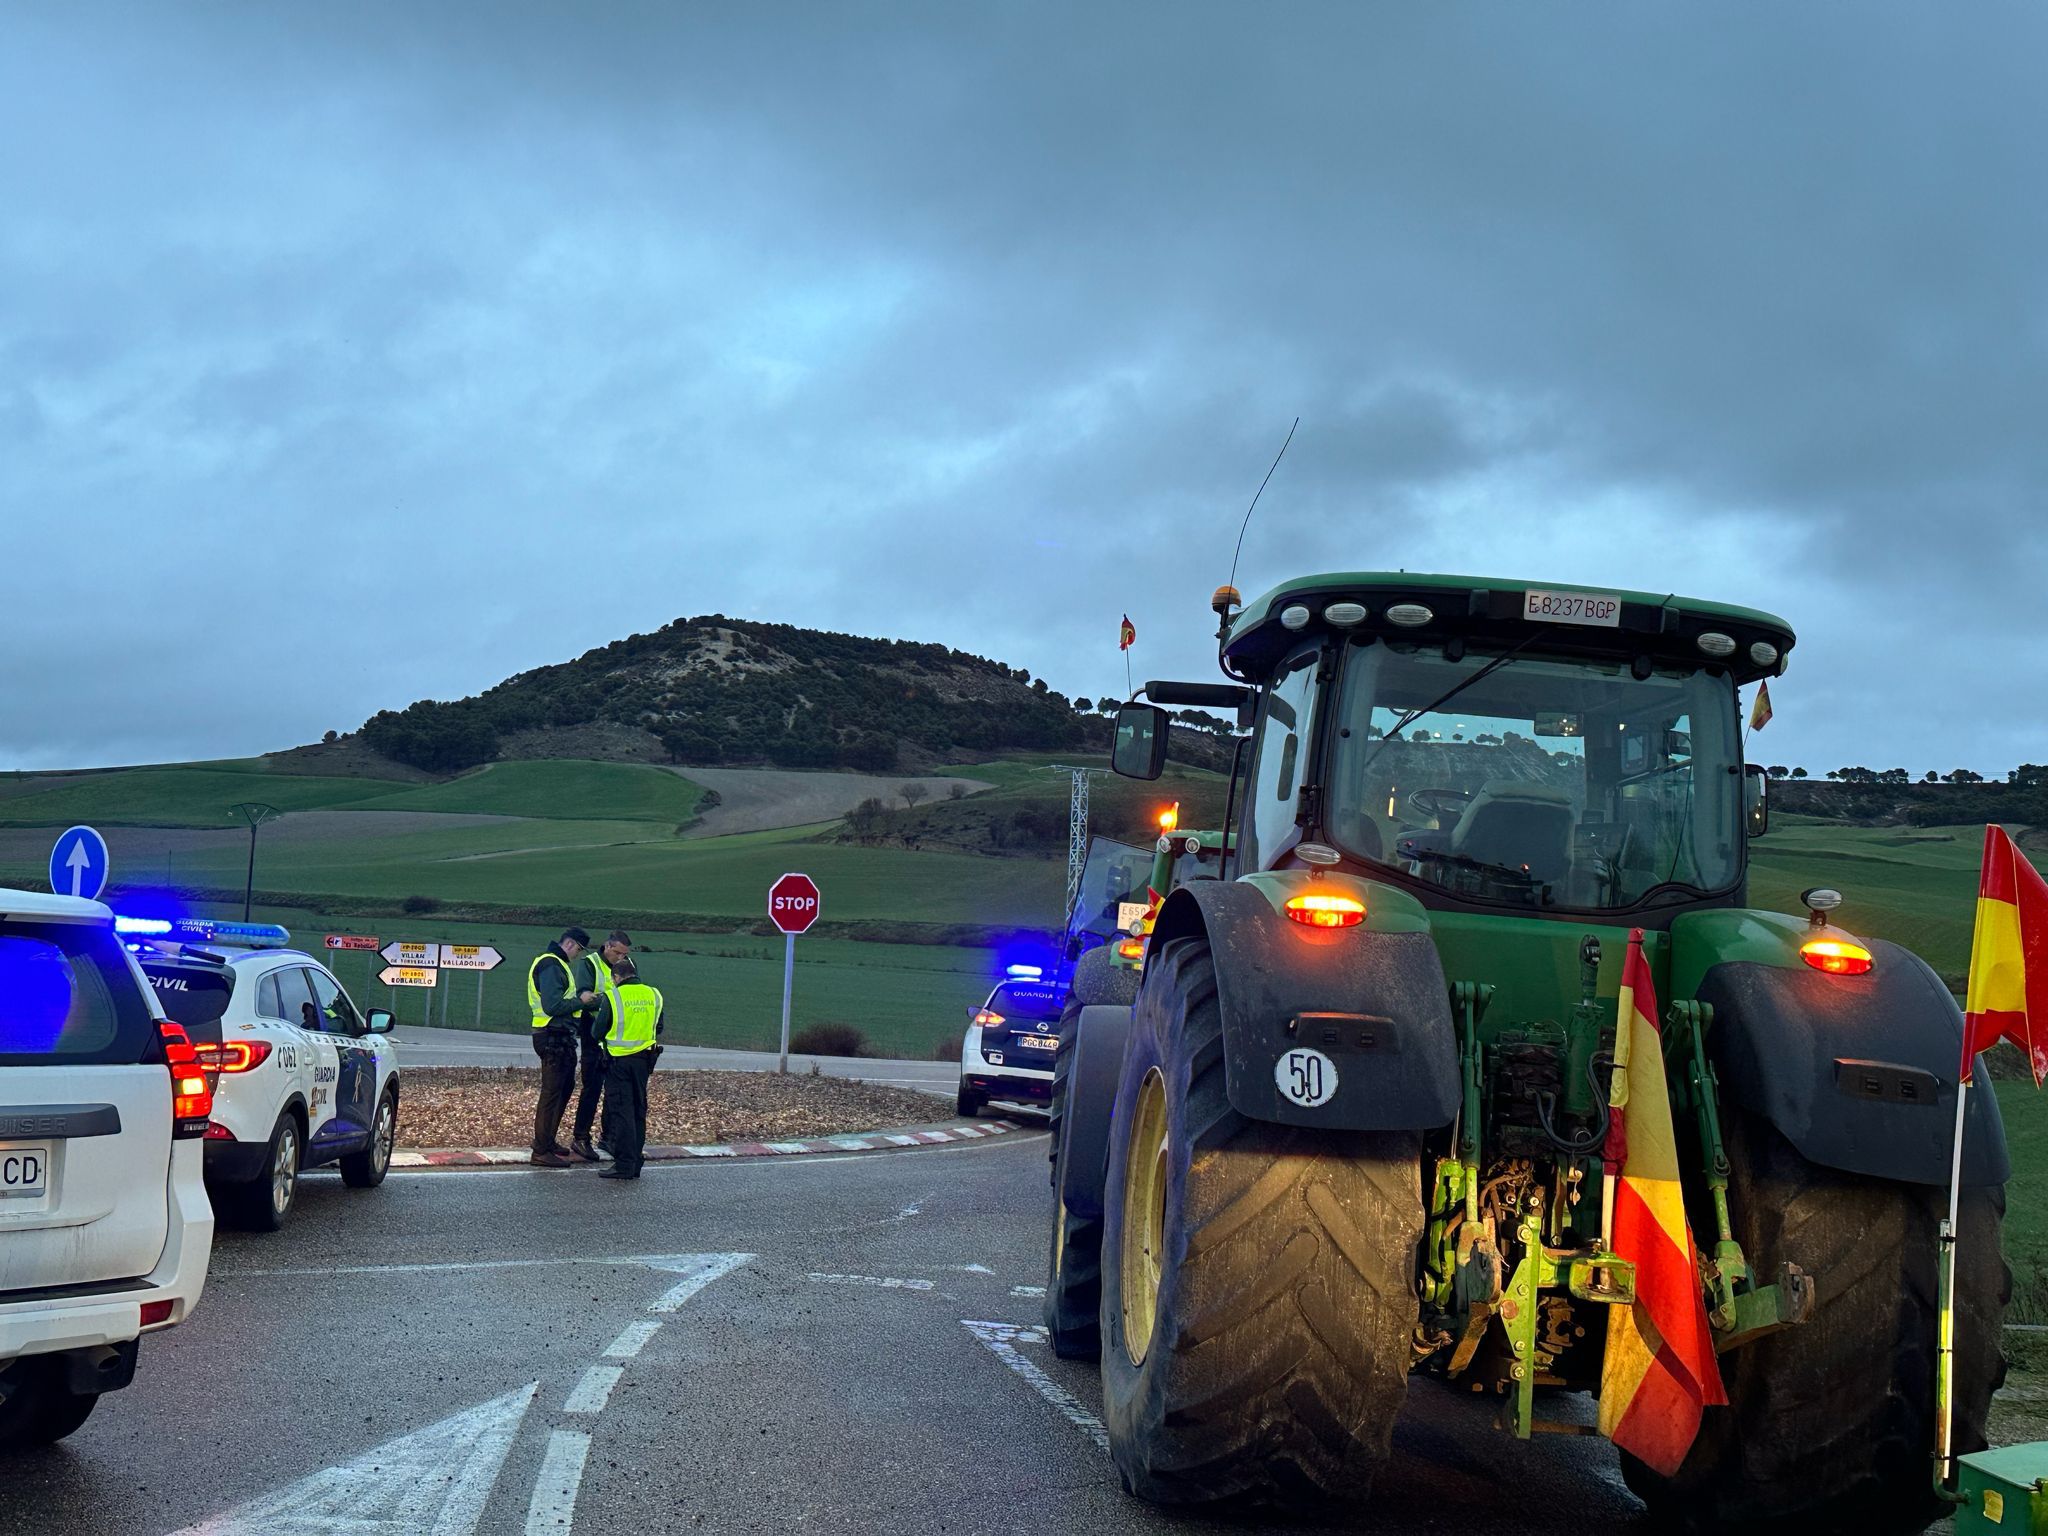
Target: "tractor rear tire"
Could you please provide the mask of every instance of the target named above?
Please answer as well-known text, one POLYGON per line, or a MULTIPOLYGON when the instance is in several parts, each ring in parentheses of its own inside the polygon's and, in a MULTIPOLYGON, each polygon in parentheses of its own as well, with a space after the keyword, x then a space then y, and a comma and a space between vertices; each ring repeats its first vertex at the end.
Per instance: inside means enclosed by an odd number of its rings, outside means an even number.
POLYGON ((1205 939, 1174 940, 1148 961, 1117 1094, 1106 1201, 1101 1322, 1105 1415, 1114 1461, 1128 1490, 1158 1504, 1200 1504, 1232 1499, 1290 1503, 1361 1498, 1385 1458, 1405 1393, 1418 1308, 1414 1287, 1423 1223, 1420 1134, 1322 1131, 1250 1121, 1232 1109, 1225 1094, 1224 1051, 1214 960, 1205 939))
POLYGON ((1124 1029, 1104 1026, 1128 1021, 1126 1008, 1081 999, 1071 1002, 1062 1017, 1051 1102, 1052 1208, 1044 1318, 1049 1343, 1059 1358, 1096 1362, 1100 1353, 1099 1321, 1103 1228, 1104 1140, 1111 1132, 1115 1073, 1121 1056, 1124 1029), (1092 1023, 1085 1018, 1090 1008, 1096 1009, 1092 1023))
MULTIPOLYGON (((1931 1494, 1938 1228, 1947 1204, 1944 1189, 1872 1180, 1810 1164, 1762 1118, 1736 1111, 1727 1118, 1731 1217, 1753 1271, 1767 1280, 1784 1260, 1801 1265, 1816 1281, 1815 1310, 1809 1321, 1739 1348, 1720 1358, 1729 1406, 1706 1409, 1698 1437, 1676 1476, 1667 1480, 1624 1452, 1624 1479, 1656 1514, 1692 1529, 1753 1532, 1915 1533, 1948 1512, 1931 1494)), ((1983 1448, 1991 1395, 2003 1381, 2002 1325, 2011 1279, 2000 1252, 2003 1187, 1965 1189, 1959 1215, 1954 1439, 1959 1453, 1983 1448)))

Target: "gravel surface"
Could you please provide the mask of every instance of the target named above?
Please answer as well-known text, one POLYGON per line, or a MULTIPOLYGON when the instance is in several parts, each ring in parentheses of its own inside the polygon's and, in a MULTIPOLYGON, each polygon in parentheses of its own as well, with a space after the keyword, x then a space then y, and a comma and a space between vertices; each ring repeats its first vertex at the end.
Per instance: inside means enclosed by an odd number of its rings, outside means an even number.
MULTIPOLYGON (((836 1077, 724 1071, 661 1072, 649 1085, 649 1143, 695 1144, 811 1137, 926 1123, 934 1118, 931 1095, 836 1077)), ((417 1148, 518 1147, 530 1144, 539 1078, 538 1068, 406 1068, 402 1080, 398 1145, 417 1148)))

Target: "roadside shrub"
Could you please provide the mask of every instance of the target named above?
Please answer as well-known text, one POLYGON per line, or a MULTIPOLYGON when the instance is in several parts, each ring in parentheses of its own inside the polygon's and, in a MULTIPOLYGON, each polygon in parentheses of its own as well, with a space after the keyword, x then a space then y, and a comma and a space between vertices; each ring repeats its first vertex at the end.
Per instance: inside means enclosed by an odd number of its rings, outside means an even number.
POLYGON ((961 1059, 965 1044, 965 1031, 963 1030, 940 1041, 933 1049, 930 1056, 931 1060, 943 1062, 956 1062, 961 1059))
POLYGON ((422 895, 409 895, 402 901, 402 910, 407 914, 431 913, 439 909, 441 903, 438 899, 422 895))
POLYGON ((846 1022, 824 1021, 793 1032, 790 1042, 791 1051, 798 1054, 847 1057, 867 1057, 875 1054, 869 1047, 863 1032, 846 1022))

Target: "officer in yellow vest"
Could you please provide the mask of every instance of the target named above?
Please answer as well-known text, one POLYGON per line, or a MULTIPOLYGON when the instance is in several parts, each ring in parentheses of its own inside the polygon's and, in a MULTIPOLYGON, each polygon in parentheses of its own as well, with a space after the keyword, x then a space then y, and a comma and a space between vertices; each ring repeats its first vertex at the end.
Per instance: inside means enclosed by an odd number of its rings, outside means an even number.
POLYGON ((582 928, 571 927, 530 964, 528 982, 532 1043, 540 1062, 541 1076, 530 1161, 538 1166, 569 1167, 568 1149, 557 1141, 561 1121, 575 1078, 577 1055, 577 1021, 586 1009, 596 1006, 597 993, 579 984, 577 962, 589 947, 590 937, 582 928))
POLYGON ((584 955, 581 964, 589 973, 578 978, 594 1000, 578 1018, 581 1079, 574 1116, 570 1152, 573 1157, 592 1163, 600 1159, 592 1140, 602 1099, 609 1057, 601 1042, 603 1031, 602 1012, 613 985, 613 968, 625 960, 631 949, 629 935, 614 929, 600 949, 584 955))
POLYGON ((610 1058, 605 1079, 605 1123, 613 1164, 599 1173, 600 1178, 627 1180, 640 1177, 644 1153, 649 1080, 661 1047, 655 1042, 663 1029, 663 999, 657 989, 640 981, 630 957, 614 973, 615 986, 600 1005, 600 1019, 605 1029, 603 1043, 610 1058))

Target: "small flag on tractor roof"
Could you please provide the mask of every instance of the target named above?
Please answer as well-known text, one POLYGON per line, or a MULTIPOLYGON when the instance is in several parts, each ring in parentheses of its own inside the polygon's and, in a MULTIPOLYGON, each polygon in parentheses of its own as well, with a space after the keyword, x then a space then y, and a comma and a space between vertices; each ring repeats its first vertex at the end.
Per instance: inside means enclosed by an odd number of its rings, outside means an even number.
POLYGON ((1134 626, 1126 613, 1121 620, 1119 650, 1128 650, 1134 643, 1136 634, 1134 626))
POLYGON ((2048 1080, 2048 884, 2000 826, 1987 824, 1966 1000, 1966 1024, 1960 1079, 1970 1083, 1976 1055, 2005 1039, 2026 1053, 2036 1087, 2048 1080))
POLYGON ((1752 708, 1749 721, 1749 730, 1761 730, 1774 717, 1768 689, 1768 682, 1765 680, 1760 682, 1752 708))
POLYGON ((1612 1248, 1636 1269, 1636 1299, 1630 1307, 1611 1307, 1598 1407, 1600 1431, 1663 1476, 1675 1475, 1698 1433, 1703 1407, 1727 1403, 1706 1312, 1695 1249, 1684 1211, 1677 1146, 1666 1083, 1654 985, 1638 928, 1631 933, 1618 1002, 1614 1103, 1607 1157, 1614 1190, 1612 1248), (1619 1142, 1619 1177, 1613 1172, 1619 1142))

